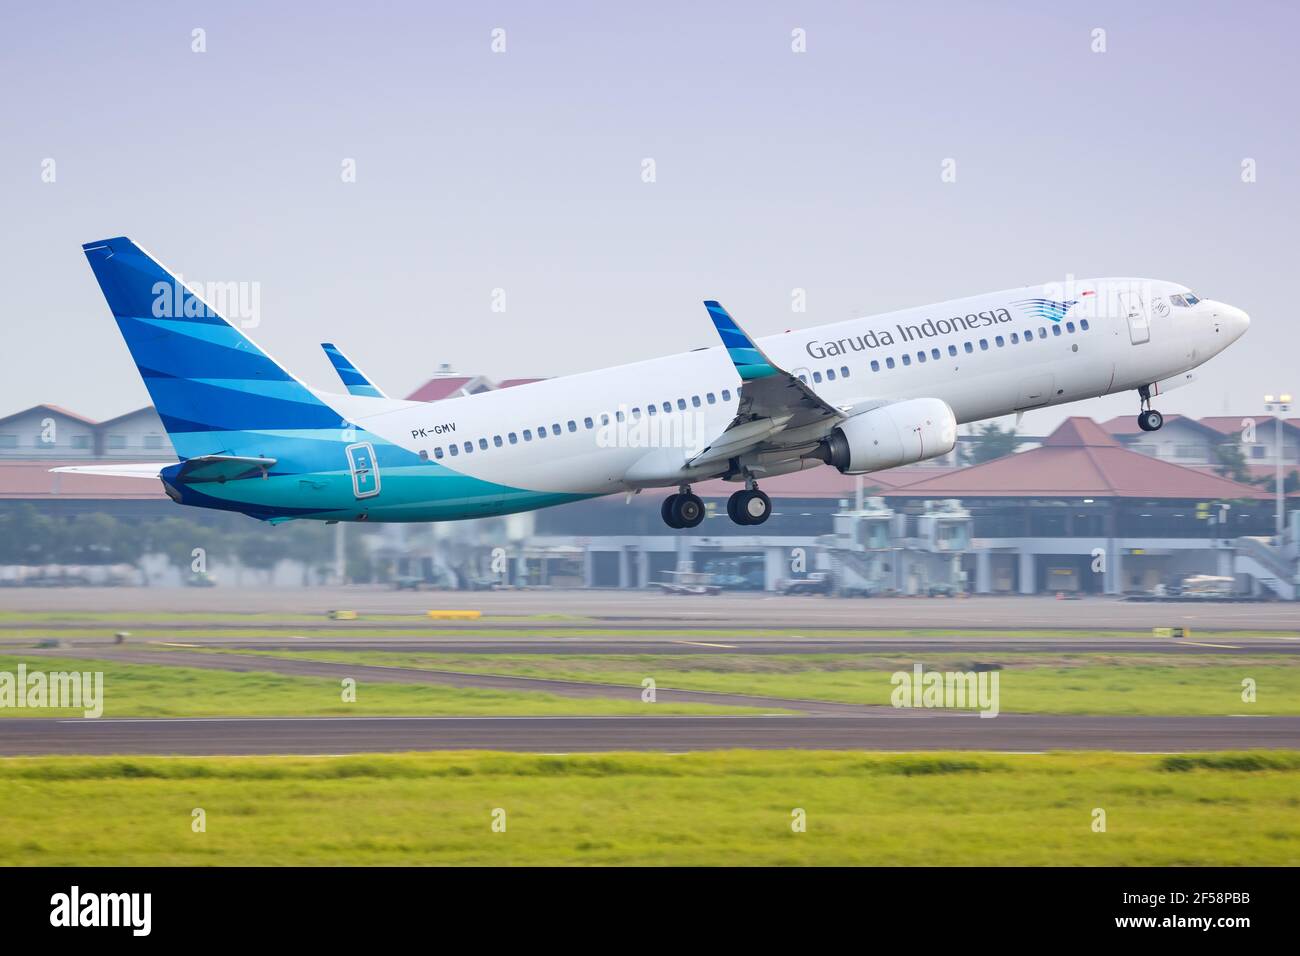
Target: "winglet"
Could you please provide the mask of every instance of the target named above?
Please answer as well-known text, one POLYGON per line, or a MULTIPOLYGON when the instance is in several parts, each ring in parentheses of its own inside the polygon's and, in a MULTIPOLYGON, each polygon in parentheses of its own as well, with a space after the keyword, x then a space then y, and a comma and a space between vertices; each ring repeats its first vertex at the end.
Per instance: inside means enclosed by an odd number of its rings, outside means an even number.
POLYGON ((386 394, 376 386, 332 343, 320 343, 322 347, 349 393, 356 396, 387 398, 386 394))
POLYGON ((742 380, 746 381, 781 374, 779 370, 740 327, 718 301, 706 300, 705 305, 725 347, 742 380))

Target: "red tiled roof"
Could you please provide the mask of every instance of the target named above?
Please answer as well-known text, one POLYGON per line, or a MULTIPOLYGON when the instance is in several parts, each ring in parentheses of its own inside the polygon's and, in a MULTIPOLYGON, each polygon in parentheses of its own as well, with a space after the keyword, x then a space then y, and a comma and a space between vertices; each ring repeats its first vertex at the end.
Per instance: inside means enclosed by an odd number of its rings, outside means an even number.
POLYGON ((1040 443, 1040 448, 1119 447, 1118 443, 1097 423, 1089 418, 1075 416, 1068 418, 1040 443))
MULTIPOLYGON (((1254 419, 1257 429, 1274 422, 1274 416, 1267 415, 1257 416, 1242 415, 1230 416, 1209 416, 1198 419, 1176 414, 1165 415, 1165 426, 1181 421, 1185 424, 1225 436, 1235 435, 1241 432, 1243 419, 1254 419)), ((1135 416, 1117 416, 1099 424, 1108 434, 1119 436, 1139 436, 1146 434, 1140 430, 1135 416)), ((1300 419, 1288 419, 1283 421, 1290 427, 1300 429, 1300 419)))
POLYGON ((1037 448, 932 478, 915 481, 897 490, 884 492, 884 497, 1121 497, 1204 500, 1267 497, 1259 488, 1163 461, 1123 448, 1090 418, 1069 418, 1037 448))
POLYGON ((441 376, 431 379, 407 396, 407 400, 416 401, 437 401, 450 397, 472 381, 472 377, 462 376, 441 376))
POLYGON ((0 499, 90 499, 95 500, 148 499, 167 498, 162 484, 157 478, 134 478, 80 474, 51 474, 50 469, 57 466, 88 464, 104 464, 103 461, 14 461, 0 463, 0 499))
POLYGON ((547 380, 544 378, 513 378, 502 381, 497 387, 502 389, 524 385, 547 380))
MULTIPOLYGON (((1200 419, 1200 423, 1224 435, 1239 433, 1243 430, 1243 421, 1249 419, 1254 421, 1257 430, 1267 427, 1275 427, 1276 417, 1271 415, 1237 415, 1235 416, 1213 416, 1200 419)), ((1288 427, 1300 429, 1300 420, 1292 419, 1283 419, 1283 424, 1288 427)))
MULTIPOLYGON (((1251 416, 1210 416, 1200 419, 1200 423, 1224 435, 1241 431, 1243 418, 1251 416)), ((1265 419, 1255 418, 1257 423, 1265 419)))
MULTIPOLYGON (((1265 479, 1258 487, 1269 494, 1273 494, 1276 469, 1275 464, 1247 464, 1244 469, 1252 480, 1265 479)), ((1209 474, 1216 474, 1214 465, 1192 465, 1186 467, 1209 474)), ((1294 472, 1300 471, 1295 464, 1284 462, 1283 467, 1284 478, 1294 472)), ((1290 492, 1291 496, 1300 495, 1300 490, 1290 492)))
POLYGON ((44 409, 73 419, 91 426, 98 424, 93 420, 57 405, 46 403, 41 403, 15 412, 0 418, 0 423, 39 409, 44 409))
POLYGON ((99 423, 102 427, 145 413, 152 413, 156 414, 155 406, 149 405, 144 406, 117 416, 99 423))

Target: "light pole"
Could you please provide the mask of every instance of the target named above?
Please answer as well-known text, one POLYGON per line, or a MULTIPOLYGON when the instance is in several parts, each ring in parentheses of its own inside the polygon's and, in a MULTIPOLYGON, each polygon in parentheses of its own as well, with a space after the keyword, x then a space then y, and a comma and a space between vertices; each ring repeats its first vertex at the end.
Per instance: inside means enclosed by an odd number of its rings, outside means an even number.
POLYGON ((1275 396, 1270 394, 1264 397, 1265 409, 1275 416, 1275 484, 1276 506, 1276 525, 1277 545, 1281 546, 1285 528, 1285 506, 1283 464, 1283 415, 1291 410, 1292 397, 1288 392, 1275 396))

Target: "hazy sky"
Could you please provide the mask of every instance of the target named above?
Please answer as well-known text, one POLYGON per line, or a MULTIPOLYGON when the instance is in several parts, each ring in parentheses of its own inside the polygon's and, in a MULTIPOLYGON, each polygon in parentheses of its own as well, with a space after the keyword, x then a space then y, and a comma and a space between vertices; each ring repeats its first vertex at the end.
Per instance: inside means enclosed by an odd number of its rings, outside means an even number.
MULTIPOLYGON (((1073 275, 1135 275, 1173 279, 1248 310, 1254 323, 1246 338, 1204 368, 1200 382, 1160 400, 1165 413, 1257 412, 1264 391, 1300 388, 1299 284, 1298 8, 1292 3, 463 3, 376 3, 34 3, 9 5, 0 39, 0 198, 6 354, 0 414, 45 400, 103 419, 149 401, 81 252, 81 242, 127 234, 191 280, 255 283, 261 299, 256 341, 312 384, 336 385, 318 342, 333 341, 392 394, 406 394, 444 363, 497 378, 571 373, 716 343, 701 299, 716 297, 758 335, 1073 275), (806 289, 807 313, 791 313, 794 288, 806 289), (941 163, 956 160, 956 183, 941 182, 941 163), (1242 183, 1245 158, 1256 161, 1257 182, 1242 183), (806 53, 792 52, 793 30, 806 31, 806 53), (492 52, 495 28, 504 29, 505 53, 492 52), (1093 52, 1095 29, 1105 29, 1105 53, 1093 52), (504 290, 505 312, 492 311, 494 289, 504 290), (207 52, 193 52, 195 28, 203 30, 207 52), (642 181, 647 157, 657 181, 642 181), (340 175, 355 160, 355 183, 340 175)), ((1136 414, 1135 395, 1030 413, 1025 427, 1042 431, 1067 414, 1136 414)))

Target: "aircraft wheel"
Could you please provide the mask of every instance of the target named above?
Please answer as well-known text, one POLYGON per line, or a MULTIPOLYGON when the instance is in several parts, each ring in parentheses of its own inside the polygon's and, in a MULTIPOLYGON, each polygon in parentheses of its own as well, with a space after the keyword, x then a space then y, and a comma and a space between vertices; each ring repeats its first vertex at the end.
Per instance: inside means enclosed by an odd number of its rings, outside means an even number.
POLYGON ((672 514, 675 521, 674 527, 685 528, 693 528, 699 525, 705 517, 706 511, 704 503, 699 497, 692 493, 678 494, 672 509, 672 514))
POLYGON ((1149 432, 1159 430, 1163 425, 1163 416, 1160 412, 1153 409, 1149 409, 1142 412, 1138 417, 1138 424, 1141 430, 1149 432))
POLYGON ((661 517, 667 526, 674 529, 678 529, 682 527, 677 516, 677 507, 678 501, 682 496, 678 494, 674 493, 665 498, 661 506, 661 517))
POLYGON ((771 513, 770 498, 760 490, 756 488, 736 492, 728 500, 728 515, 737 525, 758 525, 766 521, 771 513))
POLYGON ((747 518, 747 525, 758 525, 763 523, 770 517, 771 511, 770 497, 755 487, 749 494, 748 499, 744 502, 743 509, 747 518))

